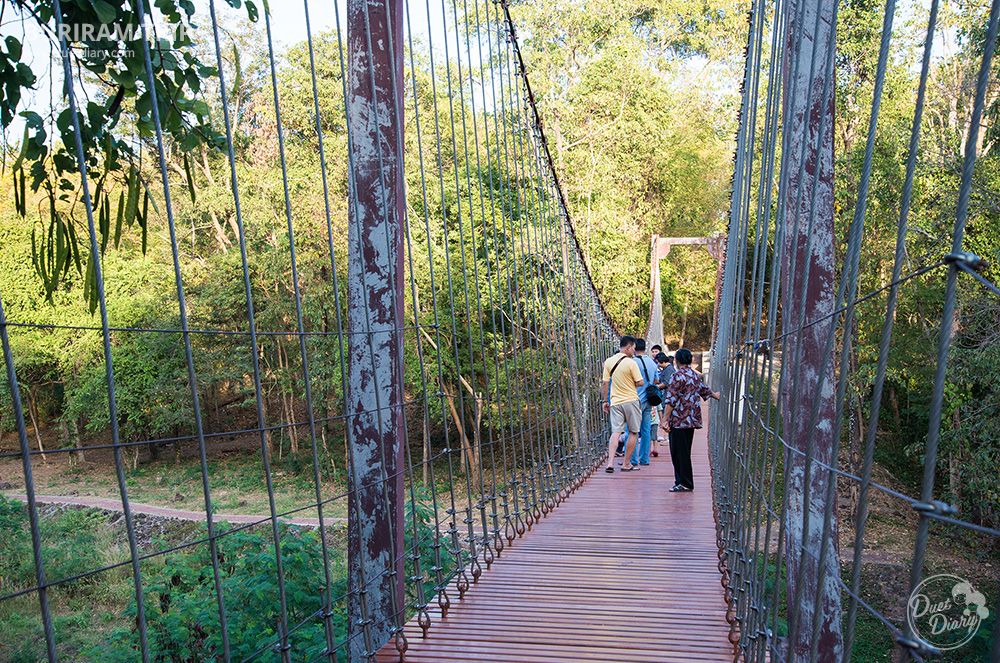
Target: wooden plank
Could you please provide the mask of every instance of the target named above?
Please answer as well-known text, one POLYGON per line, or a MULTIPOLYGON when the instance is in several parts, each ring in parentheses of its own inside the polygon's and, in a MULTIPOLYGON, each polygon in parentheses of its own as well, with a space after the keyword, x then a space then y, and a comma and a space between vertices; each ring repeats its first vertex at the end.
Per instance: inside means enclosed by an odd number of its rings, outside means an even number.
MULTIPOLYGON (((442 619, 437 605, 429 609, 432 625, 425 639, 415 621, 407 624, 407 663, 482 662, 523 663, 588 661, 669 662, 731 662, 733 658, 717 556, 706 436, 699 430, 694 442, 695 493, 670 493, 674 475, 666 448, 639 472, 606 474, 599 469, 585 484, 520 539, 509 545, 460 601, 455 590, 448 593, 452 600, 447 618, 442 619)), ((396 661, 400 658, 390 642, 377 656, 381 663, 396 661)))

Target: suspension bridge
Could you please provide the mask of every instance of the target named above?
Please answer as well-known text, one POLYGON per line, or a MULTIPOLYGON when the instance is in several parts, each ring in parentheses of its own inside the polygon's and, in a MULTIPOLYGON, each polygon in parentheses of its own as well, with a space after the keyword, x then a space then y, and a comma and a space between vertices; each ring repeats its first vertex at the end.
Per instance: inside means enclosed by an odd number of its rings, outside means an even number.
MULTIPOLYGON (((468 592, 466 596, 444 611, 439 607, 428 613, 431 627, 424 638, 419 617, 406 624, 406 659, 416 661, 731 661, 733 652, 719 567, 719 551, 713 517, 706 435, 698 436, 694 461, 697 492, 671 495, 666 489, 673 484, 673 470, 665 454, 637 473, 613 476, 598 471, 503 554, 468 592)), ((391 641, 382 648, 378 661, 398 661, 397 643, 391 641)))
MULTIPOLYGON (((269 11, 261 11, 263 58, 258 114, 248 122, 237 50, 221 37, 214 0, 203 44, 216 65, 202 91, 214 106, 213 163, 199 171, 178 146, 194 110, 180 112, 163 94, 163 55, 146 34, 150 5, 138 0, 128 18, 142 31, 130 73, 141 90, 157 90, 141 114, 146 161, 122 182, 122 206, 143 228, 158 224, 165 297, 174 311, 164 324, 120 324, 114 317, 117 273, 99 259, 112 233, 109 186, 95 171, 86 83, 76 76, 64 9, 53 0, 52 28, 62 76, 79 199, 79 231, 54 213, 42 235, 79 241, 94 324, 68 325, 23 318, 0 282, 0 340, 19 446, 1 459, 19 462, 23 486, 28 580, 0 585, 0 615, 30 626, 2 652, 31 651, 24 660, 270 661, 851 661, 860 618, 873 619, 900 660, 926 660, 941 652, 904 617, 869 604, 860 588, 868 504, 876 491, 903 501, 917 517, 909 590, 919 587, 934 520, 995 540, 1000 532, 961 518, 934 490, 956 281, 967 278, 1000 295, 977 271, 982 261, 962 248, 969 193, 997 28, 997 1, 990 13, 950 251, 935 264, 904 274, 906 228, 938 3, 931 3, 892 277, 882 289, 859 293, 858 274, 875 131, 872 127, 844 256, 836 256, 833 220, 833 76, 837 4, 806 0, 754 1, 748 19, 746 64, 727 231, 713 238, 653 238, 649 339, 662 339, 659 262, 675 243, 704 244, 718 261, 714 330, 707 381, 724 397, 704 413, 708 425, 695 441, 695 492, 668 494, 672 469, 665 453, 635 474, 593 473, 606 459, 608 424, 599 404, 600 361, 617 351, 621 330, 595 287, 552 157, 508 3, 453 2, 436 10, 400 0, 349 0, 330 34, 314 35, 304 1, 304 76, 284 86, 269 11), (32 416, 19 370, 28 340, 66 331, 98 337, 107 435, 85 449, 113 463, 123 518, 124 559, 60 564, 32 476, 44 453, 32 446, 32 416), (902 495, 872 478, 873 453, 897 298, 913 277, 933 269, 948 272, 921 495, 902 495), (201 484, 203 529, 173 545, 150 548, 136 535, 128 457, 168 445, 190 450, 201 484), (175 436, 150 439, 128 428, 121 348, 135 339, 160 339, 172 348, 174 398, 189 403, 175 436), (883 338, 859 472, 838 467, 852 326, 858 303, 883 300, 883 338), (229 523, 219 514, 208 449, 221 436, 253 439, 268 513, 250 522, 229 523), (287 438, 307 451, 312 497, 293 508, 278 507, 274 455, 287 438), (113 575, 121 579, 126 606, 99 628, 74 615, 73 591, 113 575), (184 249, 200 186, 223 201, 204 214, 227 262, 191 261, 184 249), (231 369, 249 418, 227 424, 200 404, 221 389, 210 373, 231 369), (197 299, 208 281, 226 285, 224 316, 197 299), (81 631, 108 629, 102 646, 85 654, 74 648, 81 631), (838 484, 856 490, 860 507, 848 518, 838 510, 838 484), (249 164, 267 162, 280 177, 262 187, 249 164), (294 93, 308 97, 306 124, 287 110, 294 93), (319 536, 310 538, 288 520, 313 515, 319 536), (328 471, 335 446, 345 448, 343 474, 328 471), (853 551, 836 545, 843 527, 855 533, 853 551), (253 556, 254 572, 241 576, 240 558, 253 556)), ((882 48, 870 116, 875 127, 889 49, 882 48)), ((41 260, 71 259, 61 244, 41 245, 41 260)), ((894 1, 887 2, 882 45, 893 39, 894 1)), ((996 619, 990 637, 993 661, 1000 661, 996 619)), ((73 447, 46 451, 59 457, 82 452, 73 447)))

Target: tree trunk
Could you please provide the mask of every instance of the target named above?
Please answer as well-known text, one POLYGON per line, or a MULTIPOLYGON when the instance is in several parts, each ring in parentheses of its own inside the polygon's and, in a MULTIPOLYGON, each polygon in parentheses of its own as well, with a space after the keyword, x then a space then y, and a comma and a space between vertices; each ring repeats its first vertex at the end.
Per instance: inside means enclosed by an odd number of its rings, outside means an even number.
MULTIPOLYGON (((863 420, 862 403, 856 391, 851 390, 849 397, 849 420, 847 462, 847 471, 856 476, 861 476, 863 461, 865 431, 867 427, 863 420)), ((852 520, 857 523, 857 510, 860 498, 860 484, 855 481, 848 481, 849 497, 849 504, 852 520)), ((854 376, 857 366, 856 343, 852 343, 849 361, 849 373, 854 376)), ((856 322, 852 327, 852 335, 856 337, 857 333, 856 322)))
MULTIPOLYGON (((961 454, 956 450, 952 450, 949 454, 948 458, 949 466, 949 488, 954 504, 959 504, 961 497, 961 481, 960 468, 962 464, 961 454)), ((961 425, 961 419, 958 409, 952 414, 952 426, 953 430, 958 430, 961 425)))
POLYGON ((297 419, 294 412, 294 396, 291 392, 287 394, 286 409, 289 424, 290 452, 291 456, 297 456, 299 451, 299 433, 298 428, 295 424, 297 419))
POLYGON ((890 385, 889 388, 889 400, 894 423, 897 431, 901 428, 901 416, 898 395, 894 387, 890 385))
MULTIPOLYGON (((283 358, 280 339, 277 342, 277 361, 278 365, 277 369, 274 373, 274 382, 279 400, 279 415, 286 424, 288 423, 285 395, 282 384, 282 375, 284 371, 283 358)), ((278 460, 280 461, 283 457, 284 439, 288 426, 278 427, 278 460)))
POLYGON ((239 238, 240 236, 238 223, 234 213, 228 210, 226 212, 226 221, 229 223, 230 227, 234 233, 235 237, 239 238))
POLYGON ((289 425, 290 451, 293 456, 298 454, 299 448, 299 434, 298 427, 294 425, 296 421, 294 409, 295 398, 294 381, 291 370, 290 361, 287 350, 283 344, 279 344, 279 350, 284 356, 284 369, 289 379, 289 389, 286 394, 287 398, 286 407, 289 425))
POLYGON ((429 468, 431 452, 429 414, 425 412, 423 419, 423 438, 422 469, 423 486, 426 490, 429 486, 429 468))
MULTIPOLYGON (((333 430, 335 411, 337 406, 336 399, 336 393, 333 387, 333 380, 321 380, 322 390, 323 416, 325 420, 321 427, 327 432, 332 432, 333 430)), ((325 308, 322 315, 321 331, 325 334, 330 332, 332 328, 329 313, 325 308)), ((322 279, 327 282, 331 282, 327 269, 324 265, 320 271, 322 279)))
POLYGON ((223 227, 219 221, 218 217, 214 209, 210 214, 210 215, 215 233, 217 243, 222 252, 226 253, 231 242, 227 236, 223 227))
POLYGON ((687 302, 685 302, 683 307, 682 324, 681 332, 680 333, 679 348, 685 346, 685 342, 686 328, 688 316, 688 310, 689 306, 687 302))
POLYGON ((207 433, 221 430, 221 424, 220 407, 219 403, 221 395, 221 388, 217 382, 212 382, 206 389, 206 394, 210 399, 214 414, 214 428, 210 430, 204 430, 207 433))
POLYGON ((475 414, 474 418, 475 424, 473 432, 473 445, 469 450, 469 458, 470 478, 478 476, 481 458, 480 456, 481 446, 481 421, 483 412, 482 407, 482 398, 480 394, 477 394, 474 399, 474 404, 475 414))
MULTIPOLYGON (((577 341, 579 334, 576 324, 575 312, 571 303, 572 299, 567 292, 565 304, 567 343, 557 342, 553 345, 566 353, 566 366, 570 374, 565 375, 562 382, 565 396, 565 384, 568 378, 570 395, 572 399, 571 404, 567 403, 567 411, 569 415, 574 446, 574 453, 581 453, 586 433, 582 416, 582 401, 579 388, 579 380, 581 376, 577 354, 578 350, 577 341)), ((570 269, 567 224, 560 216, 560 236, 564 283, 566 288, 571 288, 573 284, 573 276, 570 269)))
POLYGON ((28 406, 29 416, 36 438, 39 450, 41 454, 42 461, 46 462, 46 456, 37 421, 38 420, 37 399, 37 388, 33 386, 29 389, 29 401, 28 406))
MULTIPOLYGON (((864 441, 866 426, 863 420, 863 414, 860 400, 856 393, 850 396, 848 459, 848 472, 856 476, 860 476, 863 462, 864 441)), ((852 519, 857 522, 857 510, 860 498, 860 485, 857 481, 851 480, 847 482, 849 489, 849 506, 852 519)))
POLYGON ((449 385, 442 383, 442 391, 448 404, 450 410, 460 437, 460 443, 464 454, 471 448, 471 444, 462 425, 462 419, 455 405, 454 397, 449 393, 454 389, 449 385))
MULTIPOLYGON (((71 445, 70 433, 69 428, 64 417, 60 417, 59 422, 61 441, 63 445, 71 445)), ((69 455, 71 465, 76 464, 77 458, 73 455, 69 455)))
POLYGON ((79 424, 78 420, 75 416, 70 423, 70 431, 74 446, 77 450, 75 453, 78 464, 86 462, 85 454, 79 429, 79 424))
MULTIPOLYGON (((261 404, 263 420, 264 422, 270 421, 269 408, 269 394, 266 392, 261 395, 261 404)), ((265 445, 269 456, 273 454, 272 435, 273 431, 269 429, 264 431, 265 445)))

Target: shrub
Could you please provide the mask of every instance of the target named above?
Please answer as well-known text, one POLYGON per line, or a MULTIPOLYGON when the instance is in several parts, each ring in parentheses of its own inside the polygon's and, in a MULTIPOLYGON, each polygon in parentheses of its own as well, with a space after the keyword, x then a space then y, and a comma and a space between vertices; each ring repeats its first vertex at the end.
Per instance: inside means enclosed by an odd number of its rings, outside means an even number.
MULTIPOLYGON (((39 525, 42 558, 47 582, 56 582, 106 565, 105 558, 111 544, 106 515, 102 511, 93 509, 69 509, 55 513, 39 515, 39 525)), ((7 594, 36 586, 35 564, 30 535, 30 527, 25 505, 19 501, 0 496, 0 539, 5 543, 0 549, 0 592, 7 594)), ((98 582, 96 574, 60 583, 58 589, 70 596, 76 596, 84 589, 98 582)))
MULTIPOLYGON (((207 545, 166 556, 160 566, 146 574, 145 612, 151 661, 181 663, 210 660, 222 655, 223 647, 213 571, 209 549, 207 545)), ((269 531, 240 530, 228 533, 217 540, 221 583, 225 600, 230 652, 235 661, 244 659, 269 646, 276 637, 280 608, 276 559, 269 531)), ((304 532, 282 525, 281 552, 289 624, 301 626, 290 636, 295 650, 306 653, 306 660, 314 659, 325 646, 324 626, 318 615, 323 574, 322 545, 317 532, 304 532)), ((339 556, 333 556, 331 573, 341 583, 347 584, 339 556)), ((131 621, 137 617, 137 604, 133 599, 124 614, 131 621)), ((133 631, 124 637, 138 648, 138 633, 133 631)), ((344 588, 336 587, 333 592, 338 596, 344 588)), ((276 654, 259 660, 278 659, 276 654)))

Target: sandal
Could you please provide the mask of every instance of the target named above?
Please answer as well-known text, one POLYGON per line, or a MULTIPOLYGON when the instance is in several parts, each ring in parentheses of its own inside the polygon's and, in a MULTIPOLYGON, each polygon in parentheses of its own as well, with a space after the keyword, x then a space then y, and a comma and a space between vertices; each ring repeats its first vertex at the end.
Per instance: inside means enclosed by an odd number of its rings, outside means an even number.
POLYGON ((636 466, 633 466, 629 468, 622 468, 621 471, 624 472, 640 471, 640 468, 636 466))
POLYGON ((607 467, 605 470, 606 473, 614 473, 614 468, 612 467, 607 467))

